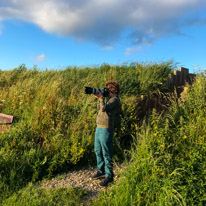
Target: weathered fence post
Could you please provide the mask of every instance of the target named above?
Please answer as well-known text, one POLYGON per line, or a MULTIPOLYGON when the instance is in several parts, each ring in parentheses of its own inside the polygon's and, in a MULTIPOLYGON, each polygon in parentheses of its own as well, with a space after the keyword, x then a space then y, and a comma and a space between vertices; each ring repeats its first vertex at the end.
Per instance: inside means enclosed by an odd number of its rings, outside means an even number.
POLYGON ((180 93, 184 90, 184 86, 185 87, 187 83, 191 85, 194 80, 195 76, 196 76, 195 74, 191 74, 189 73, 189 69, 183 67, 179 67, 177 71, 176 69, 173 73, 174 74, 170 74, 168 79, 167 86, 173 90, 176 89, 178 97, 179 95, 180 97, 180 93))

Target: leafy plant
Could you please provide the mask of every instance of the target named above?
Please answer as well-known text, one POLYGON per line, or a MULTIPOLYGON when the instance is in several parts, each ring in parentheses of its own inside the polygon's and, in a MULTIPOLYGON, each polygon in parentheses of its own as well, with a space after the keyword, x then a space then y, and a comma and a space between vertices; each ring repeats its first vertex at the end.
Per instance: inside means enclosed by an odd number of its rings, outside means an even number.
POLYGON ((196 79, 195 84, 188 89, 185 99, 171 99, 172 104, 169 110, 165 113, 159 114, 154 110, 149 122, 143 124, 137 131, 134 141, 134 145, 131 154, 132 159, 128 165, 128 169, 122 175, 119 182, 115 185, 109 191, 102 194, 98 200, 94 201, 94 205, 205 205, 206 201, 205 190, 206 192, 206 138, 206 119, 205 115, 206 111, 205 103, 206 97, 206 81, 205 74, 201 73, 196 79))
POLYGON ((1 202, 13 193, 26 186, 30 181, 36 182, 45 178, 49 178, 57 173, 69 170, 81 164, 94 164, 95 160, 93 146, 95 126, 96 108, 96 99, 91 95, 84 95, 84 86, 89 86, 97 88, 102 88, 108 80, 115 79, 121 84, 121 94, 120 96, 123 107, 122 128, 116 136, 114 147, 114 151, 116 151, 115 160, 119 160, 124 152, 124 142, 129 139, 128 146, 131 142, 132 136, 136 135, 136 131, 137 119, 135 119, 133 104, 136 104, 136 100, 140 95, 149 93, 151 88, 159 91, 162 87, 161 81, 166 81, 168 74, 172 71, 173 65, 171 62, 157 64, 145 64, 115 65, 111 66, 106 64, 96 68, 79 68, 73 67, 58 71, 52 70, 42 71, 38 71, 37 68, 27 69, 24 64, 10 71, 0 71, 0 112, 2 113, 14 115, 14 124, 12 124, 10 132, 0 134, 0 187, 2 192, 0 195, 1 202), (142 81, 146 74, 152 82, 147 83, 142 81), (158 76, 152 75, 157 70, 158 76), (165 75, 160 75, 162 71, 165 75))

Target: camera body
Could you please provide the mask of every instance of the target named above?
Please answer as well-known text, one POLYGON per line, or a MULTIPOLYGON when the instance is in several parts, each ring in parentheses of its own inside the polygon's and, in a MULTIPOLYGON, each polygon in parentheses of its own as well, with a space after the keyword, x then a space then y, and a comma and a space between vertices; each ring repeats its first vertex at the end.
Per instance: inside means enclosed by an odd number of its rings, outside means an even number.
POLYGON ((101 93, 103 97, 108 97, 109 95, 109 90, 106 88, 98 89, 90 87, 85 87, 85 94, 91 94, 98 95, 96 94, 101 93))

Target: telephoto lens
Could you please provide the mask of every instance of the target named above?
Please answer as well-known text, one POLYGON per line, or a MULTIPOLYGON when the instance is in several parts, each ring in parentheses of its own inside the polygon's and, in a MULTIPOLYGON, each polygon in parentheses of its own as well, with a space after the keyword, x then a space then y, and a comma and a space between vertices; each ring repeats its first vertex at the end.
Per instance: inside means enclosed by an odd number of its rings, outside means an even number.
POLYGON ((97 89, 90 87, 85 87, 85 94, 98 94, 99 89, 97 89))
POLYGON ((107 88, 99 89, 94 88, 90 87, 85 87, 85 94, 95 94, 95 95, 99 93, 100 93, 104 96, 102 97, 108 97, 109 93, 109 90, 107 88))
POLYGON ((109 90, 106 88, 101 89, 100 91, 103 96, 104 97, 108 97, 109 95, 109 90))
POLYGON ((89 87, 85 87, 85 94, 92 94, 93 92, 93 88, 89 87))

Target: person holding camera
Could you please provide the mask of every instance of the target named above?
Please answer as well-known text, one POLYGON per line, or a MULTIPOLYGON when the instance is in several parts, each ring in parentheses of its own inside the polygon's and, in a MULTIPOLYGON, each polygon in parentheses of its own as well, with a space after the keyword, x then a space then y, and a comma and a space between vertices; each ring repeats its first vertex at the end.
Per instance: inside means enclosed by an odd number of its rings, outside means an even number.
POLYGON ((97 106, 98 110, 98 114, 96 120, 97 128, 96 126, 94 148, 96 156, 97 162, 97 173, 91 177, 94 179, 99 178, 105 175, 105 178, 100 182, 100 186, 106 186, 111 182, 113 181, 114 174, 113 174, 112 151, 112 144, 113 140, 114 128, 115 117, 121 109, 121 105, 120 100, 118 96, 120 89, 118 82, 114 81, 111 81, 106 83, 106 88, 108 92, 106 101, 101 92, 97 92, 97 94, 94 94, 97 99, 98 97, 98 104, 97 106))

